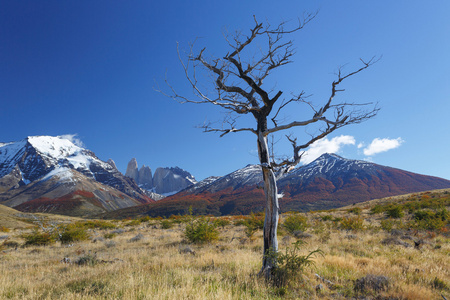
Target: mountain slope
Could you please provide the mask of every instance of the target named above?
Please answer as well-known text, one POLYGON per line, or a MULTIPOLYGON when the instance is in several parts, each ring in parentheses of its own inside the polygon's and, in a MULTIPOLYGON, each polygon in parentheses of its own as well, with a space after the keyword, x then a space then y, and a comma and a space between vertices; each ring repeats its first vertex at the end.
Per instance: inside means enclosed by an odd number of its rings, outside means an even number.
POLYGON ((93 152, 75 145, 68 140, 59 137, 41 136, 27 138, 19 142, 0 144, 0 203, 28 211, 51 211, 59 213, 74 215, 90 215, 125 207, 133 206, 153 201, 145 191, 139 188, 133 180, 122 175, 112 163, 104 162, 97 158, 93 152), (62 203, 68 203, 72 204, 65 207, 62 203), (76 206, 78 209, 70 209, 76 206))
MULTIPOLYGON (((364 161, 346 159, 334 154, 325 154, 309 164, 298 168, 281 178, 278 182, 279 192, 285 195, 280 200, 280 211, 287 211, 291 210, 302 211, 329 209, 378 198, 436 189, 450 188, 450 181, 445 179, 417 174, 364 161)), ((134 214, 167 215, 187 212, 189 206, 193 206, 194 212, 205 214, 223 215, 228 214, 247 214, 251 212, 263 211, 265 206, 261 169, 258 165, 250 165, 244 168, 214 180, 201 181, 195 185, 157 203, 122 210, 115 212, 116 217, 123 215, 130 216, 134 214)))

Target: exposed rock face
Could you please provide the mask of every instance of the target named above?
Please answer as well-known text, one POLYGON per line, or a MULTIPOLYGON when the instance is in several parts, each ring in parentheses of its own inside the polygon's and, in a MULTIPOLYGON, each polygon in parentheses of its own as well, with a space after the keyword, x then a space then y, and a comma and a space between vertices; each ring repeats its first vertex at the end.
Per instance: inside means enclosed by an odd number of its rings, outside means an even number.
POLYGON ((136 183, 138 183, 138 181, 139 175, 137 162, 135 158, 132 158, 130 162, 128 163, 127 168, 125 175, 126 176, 131 178, 135 180, 136 183))
POLYGON ((108 159, 107 163, 113 167, 113 168, 117 170, 116 164, 115 164, 114 160, 110 159, 108 159))
POLYGON ((180 168, 177 167, 173 168, 157 168, 154 175, 153 182, 156 193, 161 194, 165 194, 174 193, 179 191, 191 185, 196 183, 195 178, 188 172, 180 168))
POLYGON ((138 184, 143 188, 147 189, 151 189, 153 187, 153 183, 152 172, 150 168, 150 167, 143 165, 139 171, 138 174, 138 184))
POLYGON ((20 170, 18 165, 16 165, 14 169, 8 174, 0 178, 0 193, 6 192, 7 191, 11 189, 15 189, 25 184, 23 180, 21 171, 20 170))
MULTIPOLYGON (((139 169, 135 157, 128 164, 125 176, 132 178, 140 187, 149 191, 153 191, 157 194, 173 194, 196 183, 195 178, 188 172, 178 167, 170 168, 157 168, 153 176, 150 167, 144 165, 139 169)), ((151 199, 156 199, 153 195, 151 199)))
POLYGON ((93 152, 75 145, 70 141, 61 137, 41 136, 28 137, 20 142, 0 143, 0 203, 8 206, 15 207, 20 205, 22 210, 29 211, 51 212, 83 216, 92 215, 101 212, 138 205, 152 201, 145 190, 141 189, 134 181, 119 172, 112 161, 104 162, 97 158, 93 152))

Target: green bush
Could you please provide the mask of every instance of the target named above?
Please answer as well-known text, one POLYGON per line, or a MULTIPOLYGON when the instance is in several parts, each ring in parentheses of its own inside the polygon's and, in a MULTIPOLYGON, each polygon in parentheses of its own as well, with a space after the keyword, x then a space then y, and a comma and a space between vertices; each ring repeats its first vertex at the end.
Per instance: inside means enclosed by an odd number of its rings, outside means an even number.
POLYGON ((246 226, 245 233, 250 239, 256 231, 264 228, 264 215, 260 214, 256 215, 252 213, 247 217, 243 219, 236 221, 235 224, 236 226, 241 225, 246 226))
POLYGON ((127 226, 137 226, 141 224, 143 222, 139 219, 134 219, 129 221, 124 225, 127 226))
POLYGON ((73 224, 73 226, 88 229, 113 229, 117 228, 117 226, 109 221, 101 220, 89 220, 87 221, 77 222, 73 224))
POLYGON ((403 209, 401 205, 391 205, 385 212, 386 216, 389 218, 400 218, 404 216, 404 214, 403 209))
POLYGON ((385 220, 381 220, 381 229, 385 230, 385 231, 389 232, 393 229, 405 229, 409 228, 408 223, 404 223, 402 220, 396 219, 383 219, 385 220))
POLYGON ((331 221, 333 220, 333 216, 331 215, 323 215, 325 216, 321 216, 322 221, 331 221))
POLYGON ((414 213, 413 220, 414 218, 413 226, 419 229, 430 230, 441 230, 447 225, 450 218, 450 215, 446 208, 443 208, 435 212, 428 210, 419 210, 414 213))
POLYGON ((370 209, 370 214, 377 214, 382 213, 386 211, 386 208, 383 206, 379 204, 376 204, 375 206, 370 209))
POLYGON ((66 244, 75 242, 79 241, 83 241, 89 239, 90 236, 86 230, 86 229, 75 226, 72 224, 70 224, 62 228, 62 230, 59 235, 59 240, 60 240, 62 244, 66 244))
POLYGON ((185 236, 188 241, 194 243, 204 243, 213 241, 218 239, 219 233, 216 224, 210 220, 205 217, 202 217, 195 219, 191 217, 191 219, 186 225, 185 232, 185 236))
POLYGON ((25 246, 35 245, 38 246, 44 246, 52 244, 56 242, 56 241, 55 237, 51 234, 47 232, 39 232, 38 230, 34 230, 32 233, 26 234, 22 236, 25 240, 25 246))
POLYGON ((362 230, 364 229, 363 220, 361 217, 344 217, 340 222, 340 228, 344 230, 354 230, 352 231, 362 230))
POLYGON ((116 235, 117 237, 117 233, 111 232, 109 233, 104 234, 104 238, 107 239, 111 239, 115 237, 116 235))
POLYGON ((347 212, 352 213, 356 215, 360 215, 362 213, 362 209, 359 207, 354 207, 352 208, 347 210, 347 212))
POLYGON ((173 222, 167 219, 165 219, 161 221, 161 225, 162 229, 169 229, 173 227, 174 226, 173 222))
POLYGON ((435 217, 435 215, 432 211, 426 210, 419 210, 414 213, 414 219, 417 221, 425 220, 429 220, 435 217))
POLYGON ((292 281, 301 277, 300 275, 304 272, 305 267, 313 266, 315 262, 311 259, 317 254, 323 255, 323 252, 319 249, 313 251, 305 255, 299 255, 300 246, 305 243, 300 240, 292 244, 294 247, 287 247, 284 252, 276 252, 269 250, 265 253, 266 258, 273 261, 275 266, 274 266, 268 279, 277 287, 283 287, 289 285, 292 281))
POLYGON ((226 228, 224 227, 230 224, 231 223, 230 220, 221 218, 214 220, 214 224, 215 223, 217 227, 222 227, 222 229, 226 228))
POLYGON ((285 220, 283 224, 283 226, 288 232, 292 234, 297 231, 305 231, 308 227, 307 219, 306 216, 299 214, 292 214, 294 215, 289 215, 285 220))
POLYGON ((445 208, 443 208, 439 210, 436 213, 436 217, 441 219, 442 221, 446 221, 450 220, 450 212, 445 208))

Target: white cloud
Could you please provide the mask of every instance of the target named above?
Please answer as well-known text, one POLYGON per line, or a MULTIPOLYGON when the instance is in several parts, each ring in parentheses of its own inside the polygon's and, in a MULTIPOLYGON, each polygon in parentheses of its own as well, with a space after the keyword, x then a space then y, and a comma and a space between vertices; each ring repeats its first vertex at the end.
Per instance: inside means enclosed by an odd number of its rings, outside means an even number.
POLYGON ((370 145, 366 147, 363 151, 364 155, 370 156, 376 154, 387 151, 393 149, 397 148, 404 142, 400 137, 396 139, 383 138, 383 139, 379 138, 375 138, 371 143, 370 145))
POLYGON ((317 158, 321 155, 325 153, 338 153, 342 146, 347 145, 355 145, 355 139, 353 136, 345 135, 340 135, 342 136, 335 137, 330 140, 327 138, 322 139, 317 141, 310 146, 304 155, 302 159, 302 163, 306 164, 311 162, 317 158))
POLYGON ((66 135, 61 135, 57 137, 61 139, 66 139, 68 140, 77 146, 80 147, 84 148, 85 146, 84 144, 78 136, 78 134, 64 134, 66 135))

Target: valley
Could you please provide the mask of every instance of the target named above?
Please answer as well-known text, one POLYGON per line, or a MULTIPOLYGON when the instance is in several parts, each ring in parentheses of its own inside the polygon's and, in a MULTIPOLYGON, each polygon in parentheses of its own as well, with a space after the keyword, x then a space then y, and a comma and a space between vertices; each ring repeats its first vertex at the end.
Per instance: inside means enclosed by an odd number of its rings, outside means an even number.
POLYGON ((111 221, 70 219, 43 213, 40 218, 24 217, 12 209, 0 210, 14 219, 19 214, 16 225, 11 220, 5 225, 3 214, 0 220, 0 298, 9 299, 249 299, 438 299, 450 296, 450 240, 449 231, 450 188, 375 200, 337 209, 304 213, 285 213, 281 215, 278 235, 281 253, 293 253, 300 257, 318 249, 322 251, 311 257, 314 264, 305 267, 282 285, 273 285, 258 276, 262 254, 262 231, 257 225, 255 230, 248 231, 250 224, 259 224, 263 215, 214 217, 205 219, 218 231, 218 237, 209 241, 191 241, 186 234, 186 227, 203 219, 186 215, 167 218, 135 218, 111 221), (69 240, 47 239, 39 245, 34 237, 42 233, 79 232, 69 240), (297 252, 291 252, 296 241, 303 241, 297 252), (442 222, 434 223, 439 217, 442 222))

